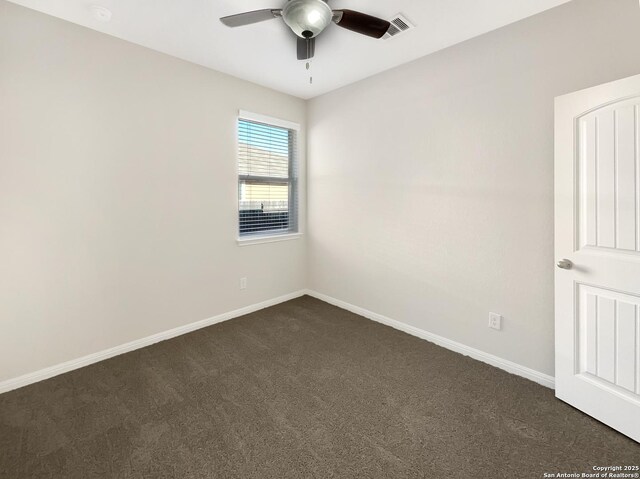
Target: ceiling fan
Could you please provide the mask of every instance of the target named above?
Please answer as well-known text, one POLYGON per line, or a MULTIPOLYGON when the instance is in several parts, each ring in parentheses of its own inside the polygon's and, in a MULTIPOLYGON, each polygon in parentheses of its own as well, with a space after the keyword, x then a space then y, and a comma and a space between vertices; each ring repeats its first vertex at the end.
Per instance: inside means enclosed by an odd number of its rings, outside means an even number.
POLYGON ((220 18, 222 23, 230 27, 238 27, 281 17, 285 23, 297 36, 297 57, 300 61, 312 58, 315 52, 315 39, 332 21, 339 26, 352 31, 375 38, 380 38, 386 33, 390 26, 388 21, 356 11, 343 9, 339 10, 332 10, 325 0, 288 0, 282 9, 265 9, 236 14, 220 18))

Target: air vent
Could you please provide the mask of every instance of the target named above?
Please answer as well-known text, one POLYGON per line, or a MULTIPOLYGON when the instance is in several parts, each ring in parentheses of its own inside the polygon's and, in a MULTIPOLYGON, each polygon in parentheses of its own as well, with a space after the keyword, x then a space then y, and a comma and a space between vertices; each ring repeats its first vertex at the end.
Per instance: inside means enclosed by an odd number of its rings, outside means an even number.
POLYGON ((391 25, 386 33, 383 38, 388 39, 399 35, 415 27, 405 16, 401 14, 397 14, 389 20, 391 25))

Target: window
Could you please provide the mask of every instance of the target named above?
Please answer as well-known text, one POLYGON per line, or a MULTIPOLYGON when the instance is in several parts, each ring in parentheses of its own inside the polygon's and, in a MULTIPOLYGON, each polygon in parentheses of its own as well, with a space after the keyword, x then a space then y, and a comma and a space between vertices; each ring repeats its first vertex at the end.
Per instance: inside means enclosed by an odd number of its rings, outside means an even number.
POLYGON ((239 236, 243 238, 294 233, 298 232, 297 209, 297 125, 277 120, 241 112, 238 122, 238 166, 239 236))

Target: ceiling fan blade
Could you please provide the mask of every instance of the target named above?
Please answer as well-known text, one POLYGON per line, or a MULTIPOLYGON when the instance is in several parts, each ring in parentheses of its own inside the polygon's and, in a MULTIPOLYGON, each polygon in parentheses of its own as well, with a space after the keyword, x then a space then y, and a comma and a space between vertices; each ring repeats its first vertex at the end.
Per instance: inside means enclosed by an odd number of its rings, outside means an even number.
POLYGON ((272 19, 281 16, 281 9, 262 9, 264 10, 259 10, 241 13, 220 18, 220 21, 228 27, 237 27, 256 23, 272 19))
POLYGON ((356 11, 350 10, 333 10, 334 16, 333 21, 338 25, 346 29, 375 38, 381 38, 387 31, 391 25, 388 21, 356 11))
POLYGON ((297 37, 297 60, 307 60, 313 58, 315 51, 315 37, 307 39, 297 37))

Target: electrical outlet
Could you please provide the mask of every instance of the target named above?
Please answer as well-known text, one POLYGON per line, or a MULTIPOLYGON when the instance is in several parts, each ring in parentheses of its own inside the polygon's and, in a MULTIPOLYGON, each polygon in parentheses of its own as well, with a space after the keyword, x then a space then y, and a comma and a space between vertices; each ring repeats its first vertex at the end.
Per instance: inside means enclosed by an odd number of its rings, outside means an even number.
POLYGON ((500 330, 501 330, 502 326, 502 316, 498 314, 489 312, 489 327, 493 329, 500 330))
POLYGON ((242 290, 247 289, 247 279, 246 277, 242 277, 241 279, 240 277, 240 289, 242 290))

